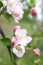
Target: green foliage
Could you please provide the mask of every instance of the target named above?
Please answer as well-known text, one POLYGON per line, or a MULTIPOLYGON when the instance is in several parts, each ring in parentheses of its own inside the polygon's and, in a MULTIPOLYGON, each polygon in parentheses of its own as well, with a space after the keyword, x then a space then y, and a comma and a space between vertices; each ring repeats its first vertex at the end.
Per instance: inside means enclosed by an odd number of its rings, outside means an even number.
POLYGON ((0 44, 2 44, 6 46, 10 45, 11 44, 11 40, 8 38, 4 38, 6 39, 0 39, 0 44))
POLYGON ((35 0, 31 0, 29 6, 31 8, 35 6, 35 0))
POLYGON ((6 47, 2 44, 0 44, 0 65, 12 65, 12 62, 10 56, 6 47))
POLYGON ((37 47, 42 51, 43 51, 43 38, 41 39, 39 39, 37 43, 37 47))
POLYGON ((10 21, 11 15, 7 13, 5 13, 4 16, 8 21, 10 21))
POLYGON ((1 1, 0 0, 0 9, 3 5, 1 1))
POLYGON ((27 45, 26 48, 26 49, 30 49, 31 47, 31 45, 27 45))

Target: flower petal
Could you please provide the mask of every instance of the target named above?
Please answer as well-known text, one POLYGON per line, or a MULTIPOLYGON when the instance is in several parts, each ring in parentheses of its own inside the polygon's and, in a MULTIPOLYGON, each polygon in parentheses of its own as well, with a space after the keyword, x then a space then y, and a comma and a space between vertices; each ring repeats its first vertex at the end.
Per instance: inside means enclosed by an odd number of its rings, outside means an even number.
POLYGON ((32 38, 30 37, 25 37, 23 38, 19 41, 19 45, 20 44, 23 46, 27 46, 27 44, 29 44, 32 40, 32 38))
POLYGON ((17 30, 16 29, 15 34, 17 37, 22 36, 26 36, 27 32, 26 29, 19 29, 21 30, 17 30))
POLYGON ((25 52, 25 48, 22 46, 20 46, 21 50, 19 52, 14 46, 13 51, 13 53, 19 58, 23 57, 23 56, 25 52))

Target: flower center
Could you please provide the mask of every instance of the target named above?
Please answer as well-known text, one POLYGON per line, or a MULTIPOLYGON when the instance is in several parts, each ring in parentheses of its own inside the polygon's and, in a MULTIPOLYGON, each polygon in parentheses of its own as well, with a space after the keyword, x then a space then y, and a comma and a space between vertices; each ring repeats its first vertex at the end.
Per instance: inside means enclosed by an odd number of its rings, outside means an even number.
POLYGON ((20 45, 16 46, 16 48, 19 52, 21 50, 20 46, 18 46, 20 45))
POLYGON ((19 36, 18 39, 21 40, 22 38, 22 36, 19 36))

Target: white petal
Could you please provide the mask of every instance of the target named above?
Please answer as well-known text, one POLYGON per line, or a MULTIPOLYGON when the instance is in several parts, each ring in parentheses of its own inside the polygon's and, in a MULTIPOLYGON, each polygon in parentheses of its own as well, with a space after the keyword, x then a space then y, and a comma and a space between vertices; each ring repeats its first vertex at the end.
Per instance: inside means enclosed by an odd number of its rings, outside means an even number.
POLYGON ((32 38, 30 37, 24 37, 23 39, 19 41, 19 44, 23 46, 27 46, 27 44, 29 44, 32 40, 32 38))
POLYGON ((40 7, 42 4, 42 0, 38 1, 40 0, 35 0, 35 5, 36 7, 40 7))
POLYGON ((23 50, 18 51, 14 46, 13 51, 13 53, 19 58, 23 57, 23 56, 25 52, 25 48, 22 46, 19 47, 23 50))
POLYGON ((40 21, 42 20, 42 12, 41 8, 37 7, 39 8, 35 7, 37 12, 37 16, 36 19, 40 21))
POLYGON ((15 0, 8 0, 10 4, 11 3, 14 3, 15 0))
POLYGON ((12 14, 11 9, 8 5, 7 9, 7 13, 12 14))
POLYGON ((14 19, 15 22, 18 23, 19 23, 17 18, 13 15, 12 15, 14 19))
POLYGON ((19 29, 21 30, 16 30, 15 34, 17 37, 22 36, 22 37, 26 36, 27 32, 26 29, 19 29))
POLYGON ((6 7, 7 3, 7 1, 5 0, 6 1, 2 0, 3 6, 6 7))
POLYGON ((42 15, 40 13, 38 16, 37 14, 37 19, 40 21, 42 21, 42 15))

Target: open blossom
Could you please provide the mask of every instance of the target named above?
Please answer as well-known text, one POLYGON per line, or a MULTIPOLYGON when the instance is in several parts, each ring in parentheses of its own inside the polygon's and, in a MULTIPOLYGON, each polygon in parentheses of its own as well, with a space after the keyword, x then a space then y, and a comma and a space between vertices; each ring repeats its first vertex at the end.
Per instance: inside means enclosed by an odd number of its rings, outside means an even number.
POLYGON ((26 36, 27 31, 24 29, 19 29, 21 30, 16 30, 15 33, 15 37, 13 36, 11 40, 11 41, 15 46, 19 44, 23 46, 27 46, 27 43, 28 45, 31 41, 33 39, 29 36, 26 36))
POLYGON ((15 32, 15 36, 12 37, 11 41, 14 46, 13 48, 13 52, 16 56, 20 58, 23 57, 23 56, 25 52, 25 45, 26 47, 28 43, 29 44, 31 42, 32 38, 29 36, 27 36, 27 32, 26 29, 21 29, 20 26, 15 26, 13 30, 15 32))
POLYGON ((24 14, 23 9, 23 2, 22 4, 19 0, 15 1, 17 0, 2 0, 2 2, 4 6, 5 8, 6 6, 7 13, 12 15, 15 21, 18 23, 19 20, 23 18, 23 12, 24 14))
POLYGON ((34 55, 39 56, 40 56, 40 51, 37 47, 36 49, 33 49, 33 51, 34 55))
POLYGON ((23 13, 24 13, 22 9, 18 6, 14 6, 16 7, 12 8, 12 15, 15 21, 18 23, 18 19, 19 20, 23 18, 23 13))
POLYGON ((21 30, 17 30, 15 31, 15 35, 18 40, 18 44, 19 44, 23 46, 27 46, 27 44, 29 44, 31 42, 32 38, 31 37, 26 35, 27 33, 26 29, 19 29, 21 30))
POLYGON ((23 57, 23 56, 25 52, 25 48, 22 46, 17 45, 19 46, 14 46, 13 51, 14 54, 19 58, 23 57))
POLYGON ((19 29, 21 28, 17 29, 18 26, 16 26, 14 27, 18 30, 15 31, 15 37, 12 37, 12 41, 13 39, 12 43, 13 41, 15 45, 18 44, 17 45, 19 44, 23 46, 27 46, 27 43, 28 45, 31 41, 33 39, 29 36, 27 36, 27 32, 26 29, 19 29), (17 41, 17 43, 15 44, 15 41, 17 41))

